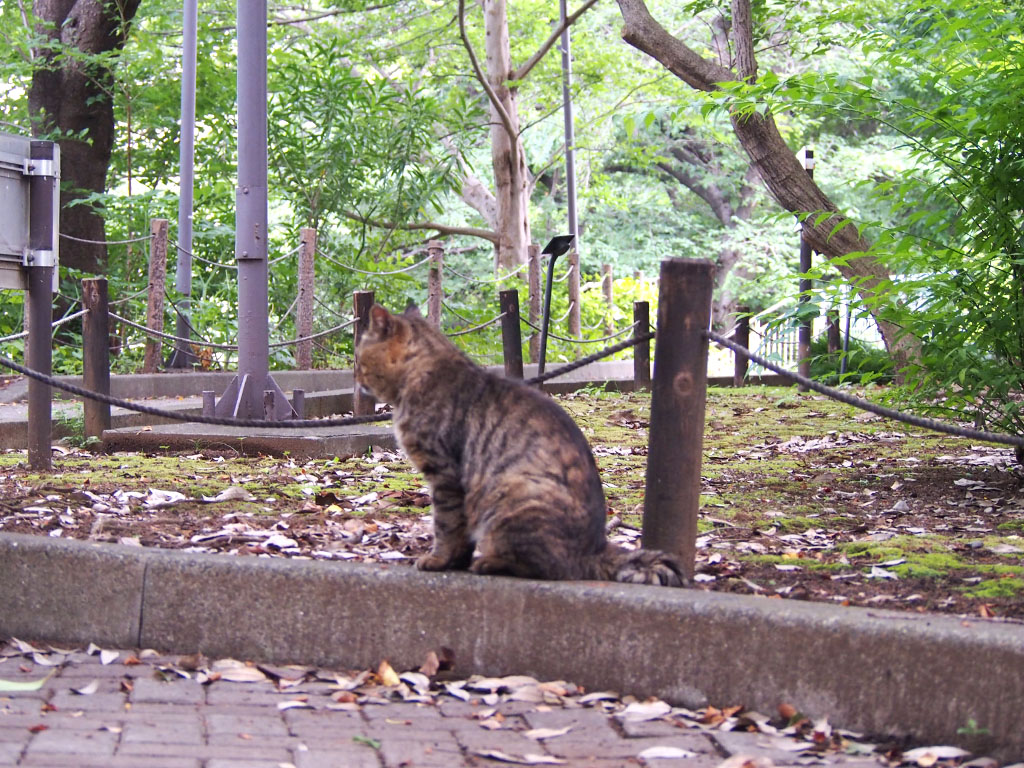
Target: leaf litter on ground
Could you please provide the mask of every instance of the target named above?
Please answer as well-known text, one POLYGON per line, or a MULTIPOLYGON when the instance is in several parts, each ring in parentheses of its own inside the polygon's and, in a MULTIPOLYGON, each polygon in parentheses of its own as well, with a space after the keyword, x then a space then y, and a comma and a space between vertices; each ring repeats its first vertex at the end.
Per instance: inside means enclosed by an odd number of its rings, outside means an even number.
MULTIPOLYGON (((915 611, 936 611, 1004 621, 1024 618, 1024 480, 1010 450, 908 428, 824 399, 779 388, 710 389, 708 396, 696 581, 701 589, 915 611)), ((25 469, 21 453, 0 454, 0 530, 237 556, 306 558, 409 566, 431 546, 430 498, 423 481, 398 451, 374 450, 365 455, 313 460, 235 457, 208 451, 180 456, 104 455, 72 450, 55 460, 55 473, 40 476, 25 469)), ((560 397, 595 449, 609 506, 608 537, 627 548, 640 545, 650 407, 649 395, 583 391, 560 397)))
MULTIPOLYGON (((548 751, 546 745, 573 738, 573 723, 558 727, 528 728, 520 716, 527 712, 548 713, 591 710, 602 713, 624 741, 638 737, 636 759, 641 765, 660 765, 659 761, 691 759, 702 755, 672 743, 664 734, 704 733, 725 754, 732 752, 725 742, 715 742, 716 735, 728 732, 761 735, 757 745, 718 762, 718 768, 772 768, 776 763, 770 755, 789 754, 800 765, 856 763, 858 768, 908 766, 948 768, 967 764, 971 754, 956 746, 938 745, 910 748, 899 742, 873 742, 862 735, 830 727, 826 718, 808 719, 786 704, 772 717, 738 706, 721 709, 710 706, 694 710, 673 706, 656 698, 643 700, 609 691, 589 693, 567 680, 542 681, 527 675, 454 679, 444 669, 430 676, 418 670, 435 665, 428 659, 418 668, 399 672, 384 658, 375 670, 335 670, 306 666, 273 666, 232 659, 208 659, 201 655, 169 656, 150 649, 133 651, 91 648, 80 650, 35 646, 13 638, 0 645, 0 676, 8 664, 21 675, 32 676, 38 666, 47 670, 44 676, 30 682, 0 680, 0 718, 5 713, 5 695, 37 691, 64 668, 86 663, 89 657, 103 653, 116 654, 123 667, 122 685, 130 689, 134 680, 147 675, 166 680, 175 679, 206 687, 228 685, 257 685, 279 694, 281 700, 267 705, 277 710, 302 709, 358 713, 367 708, 398 704, 444 710, 449 701, 476 709, 447 715, 473 720, 483 732, 511 731, 536 742, 536 751, 514 752, 497 740, 493 747, 486 745, 486 736, 472 743, 483 745, 465 750, 469 754, 503 763, 523 765, 560 765, 573 763, 548 751), (55 664, 40 664, 42 657, 53 657, 55 664)), ((84 697, 97 692, 99 680, 77 687, 57 676, 51 686, 56 693, 64 687, 84 697)), ((996 767, 996 762, 980 757, 970 765, 996 767)), ((382 741, 360 736, 370 748, 379 749, 382 741)), ((451 660, 449 649, 430 653, 451 660)))

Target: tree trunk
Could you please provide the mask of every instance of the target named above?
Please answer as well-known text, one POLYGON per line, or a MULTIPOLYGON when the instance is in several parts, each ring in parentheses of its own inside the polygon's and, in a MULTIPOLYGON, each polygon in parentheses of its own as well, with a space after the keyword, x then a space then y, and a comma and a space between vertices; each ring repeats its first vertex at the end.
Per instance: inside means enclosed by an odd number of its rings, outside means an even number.
MULTIPOLYGON (((830 258, 868 251, 869 245, 859 234, 855 225, 838 212, 837 208, 808 175, 793 152, 785 143, 771 114, 732 115, 733 131, 770 192, 783 207, 795 213, 811 213, 803 225, 806 238, 813 248, 830 258), (815 212, 830 212, 834 214, 818 224, 815 212)), ((756 62, 754 58, 749 0, 732 0, 732 35, 738 72, 701 56, 667 31, 652 17, 643 0, 617 0, 624 21, 623 40, 652 57, 693 88, 705 91, 717 90, 719 82, 756 79, 756 62)), ((870 304, 877 289, 889 281, 888 271, 872 257, 864 256, 835 263, 843 277, 856 286, 861 298, 870 304)), ((917 345, 914 339, 899 334, 900 329, 873 310, 875 319, 890 354, 899 368, 914 356, 917 345)))
POLYGON ((509 134, 494 103, 490 103, 492 161, 495 180, 496 214, 499 239, 496 257, 498 270, 511 270, 526 262, 530 235, 528 207, 529 201, 529 177, 522 145, 519 139, 518 98, 516 90, 507 86, 513 72, 511 63, 506 0, 484 0, 486 78, 510 121, 514 135, 509 134))
POLYGON ((105 193, 108 168, 114 141, 113 80, 110 61, 97 56, 123 47, 129 26, 142 0, 34 0, 33 11, 42 23, 38 31, 53 43, 76 49, 76 55, 64 56, 57 48, 41 48, 32 52, 36 65, 28 97, 30 113, 33 117, 33 133, 38 136, 56 131, 62 136, 84 134, 82 139, 59 138, 62 179, 70 188, 61 192, 61 232, 70 236, 100 243, 76 243, 62 252, 61 264, 91 272, 103 272, 106 260, 105 232, 103 217, 88 205, 69 205, 85 193, 105 193))

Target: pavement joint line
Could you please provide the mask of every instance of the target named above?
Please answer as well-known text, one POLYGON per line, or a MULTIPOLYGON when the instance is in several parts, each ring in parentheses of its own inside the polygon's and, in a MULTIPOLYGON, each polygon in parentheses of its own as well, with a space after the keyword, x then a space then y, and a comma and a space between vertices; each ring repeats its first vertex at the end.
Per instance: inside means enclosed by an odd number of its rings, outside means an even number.
POLYGON ((373 668, 385 657, 397 668, 416 668, 428 652, 443 646, 455 650, 455 675, 525 673, 540 678, 573 680, 589 690, 615 689, 692 708, 737 704, 768 712, 785 700, 810 717, 828 716, 833 725, 871 734, 908 734, 929 743, 957 743, 975 752, 1009 759, 1024 756, 1024 731, 1020 728, 1019 707, 1024 698, 1024 676, 1008 673, 1024 668, 1024 627, 1008 623, 934 615, 907 616, 900 612, 707 592, 595 582, 540 582, 458 573, 425 574, 408 567, 204 555, 0 533, 0 635, 62 643, 91 642, 247 659, 351 668, 373 668), (971 721, 989 734, 959 732, 971 721))

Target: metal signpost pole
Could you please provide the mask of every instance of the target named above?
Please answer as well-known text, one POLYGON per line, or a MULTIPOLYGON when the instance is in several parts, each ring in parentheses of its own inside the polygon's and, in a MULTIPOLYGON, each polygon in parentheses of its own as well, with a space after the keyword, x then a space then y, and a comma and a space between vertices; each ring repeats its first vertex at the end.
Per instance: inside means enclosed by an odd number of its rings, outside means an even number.
MULTIPOLYGON (((59 207, 59 146, 52 141, 32 141, 27 169, 29 178, 29 243, 23 260, 27 271, 27 294, 29 335, 26 347, 26 360, 28 367, 47 375, 52 373, 51 323, 58 257, 59 207)), ((28 387, 28 462, 31 469, 48 470, 52 468, 51 445, 51 386, 29 378, 28 387)))
POLYGON ((291 416, 292 409, 284 395, 269 376, 267 231, 268 227, 267 150, 267 0, 237 0, 238 57, 237 62, 238 137, 238 186, 236 196, 236 258, 238 274, 238 340, 239 352, 238 373, 218 402, 215 411, 217 415, 259 419, 269 416, 279 419, 291 416), (267 413, 267 391, 273 392, 273 408, 267 413))
MULTIPOLYGON (((192 283, 193 196, 194 192, 194 154, 197 36, 197 0, 183 0, 183 32, 179 172, 180 180, 175 285, 177 292, 184 298, 179 302, 175 335, 183 339, 191 338, 190 317, 190 303, 192 283)), ((177 342, 167 367, 181 368, 190 367, 197 359, 182 342, 177 342)))

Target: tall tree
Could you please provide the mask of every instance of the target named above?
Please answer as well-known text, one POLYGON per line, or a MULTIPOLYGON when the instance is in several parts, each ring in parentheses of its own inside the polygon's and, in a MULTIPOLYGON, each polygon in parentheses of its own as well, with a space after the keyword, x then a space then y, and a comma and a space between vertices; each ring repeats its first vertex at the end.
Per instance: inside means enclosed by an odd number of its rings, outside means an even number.
POLYGON ((33 52, 35 66, 28 98, 34 135, 56 136, 60 141, 62 178, 61 211, 61 232, 73 237, 94 242, 75 242, 73 247, 63 249, 62 264, 92 272, 103 272, 106 259, 105 233, 103 216, 84 200, 91 194, 106 192, 107 174, 115 138, 113 71, 116 59, 110 55, 123 47, 141 0, 34 0, 33 8, 39 41, 33 52))
MULTIPOLYGON (((888 270, 874 258, 865 254, 871 247, 855 226, 808 175, 782 137, 771 110, 734 108, 730 114, 733 131, 769 191, 784 208, 799 214, 809 214, 803 221, 804 235, 815 250, 831 258, 842 275, 855 286, 865 303, 873 307, 873 314, 890 353, 901 368, 914 353, 916 344, 871 301, 890 281, 888 270)), ((710 92, 720 90, 723 83, 741 82, 751 84, 758 80, 758 64, 755 54, 755 26, 750 0, 731 0, 728 18, 724 13, 712 26, 713 37, 727 34, 731 46, 712 43, 712 50, 727 51, 728 58, 716 60, 702 55, 682 40, 668 32, 652 15, 643 0, 617 0, 624 22, 622 39, 659 62, 675 75, 696 90, 710 92)))
POLYGON ((499 268, 512 269, 527 261, 527 247, 530 243, 529 200, 534 184, 529 172, 521 138, 518 101, 519 83, 524 80, 560 37, 562 31, 597 1, 589 0, 567 18, 521 66, 515 67, 511 58, 507 4, 505 0, 483 0, 486 72, 481 68, 466 30, 465 0, 459 0, 459 16, 460 32, 475 74, 488 96, 490 111, 491 158, 495 182, 493 206, 486 195, 481 195, 477 180, 468 177, 463 189, 470 193, 463 198, 471 205, 479 201, 483 211, 493 212, 498 238, 496 261, 499 268))
MULTIPOLYGON (((676 208, 687 205, 679 193, 680 187, 694 196, 704 204, 722 230, 734 230, 742 223, 750 220, 756 206, 758 178, 756 170, 734 160, 721 146, 707 140, 690 126, 675 131, 670 125, 662 127, 660 120, 653 120, 649 130, 638 130, 636 138, 641 154, 640 162, 612 162, 606 170, 623 173, 638 173, 663 182, 668 196, 676 208)), ((726 287, 727 278, 736 269, 743 275, 743 251, 731 238, 722 237, 715 264, 712 318, 716 326, 728 325, 736 309, 736 295, 726 287)))

